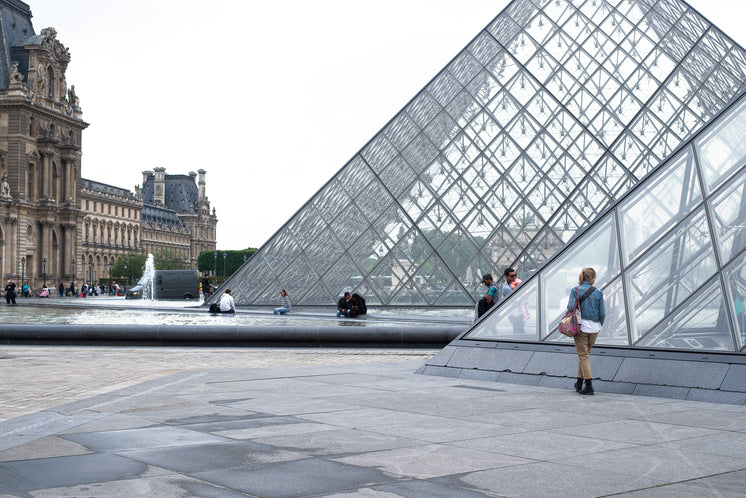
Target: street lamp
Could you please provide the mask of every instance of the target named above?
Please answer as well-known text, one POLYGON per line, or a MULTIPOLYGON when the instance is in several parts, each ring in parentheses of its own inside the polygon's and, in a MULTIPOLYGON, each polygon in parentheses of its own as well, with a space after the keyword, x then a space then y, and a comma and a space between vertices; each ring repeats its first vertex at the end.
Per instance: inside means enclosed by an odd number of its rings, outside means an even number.
POLYGON ((126 256, 125 259, 126 260, 124 266, 125 280, 126 278, 125 288, 128 286, 129 282, 129 276, 127 271, 129 259, 129 256, 126 256))
POLYGON ((107 293, 111 294, 112 284, 112 264, 111 259, 108 264, 109 270, 109 277, 108 288, 109 292, 107 293))
POLYGON ((89 262, 89 284, 92 288, 93 286, 93 272, 94 264, 91 262, 89 262))
POLYGON ((214 269, 213 276, 215 279, 216 273, 217 258, 218 254, 216 250, 214 253, 214 269))
POLYGON ((21 258, 22 274, 21 283, 22 293, 24 294, 24 298, 28 296, 23 291, 25 283, 24 282, 25 268, 26 260, 25 256, 21 258))
POLYGON ((71 262, 72 270, 72 276, 71 287, 74 293, 75 293, 75 287, 74 283, 75 279, 75 261, 74 258, 71 262))
POLYGON ((46 287, 46 265, 47 261, 46 258, 44 258, 42 259, 43 271, 43 287, 46 287))
POLYGON ((226 262, 227 252, 224 252, 223 255, 224 264, 223 273, 223 281, 225 281, 226 277, 226 262))

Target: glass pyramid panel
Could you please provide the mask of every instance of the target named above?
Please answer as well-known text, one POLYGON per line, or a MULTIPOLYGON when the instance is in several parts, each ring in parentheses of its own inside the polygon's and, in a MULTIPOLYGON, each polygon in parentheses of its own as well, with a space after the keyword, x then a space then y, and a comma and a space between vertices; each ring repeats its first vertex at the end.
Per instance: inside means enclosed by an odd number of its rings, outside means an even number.
POLYGON ((719 350, 733 351, 734 347, 731 334, 727 324, 723 295, 718 281, 716 280, 692 298, 688 305, 679 312, 669 316, 666 320, 647 335, 637 342, 636 346, 675 349, 719 350))
MULTIPOLYGON (((605 293, 606 319, 597 340, 598 344, 646 348, 743 352, 746 348, 746 246, 743 233, 746 222, 743 191, 746 186, 746 161, 734 167, 733 162, 746 138, 745 128, 739 140, 734 136, 718 144, 719 151, 703 161, 701 156, 715 149, 692 145, 709 143, 722 130, 746 117, 746 91, 718 117, 681 147, 680 151, 662 164, 554 256, 513 293, 532 294, 540 282, 541 290, 535 307, 546 320, 539 342, 570 342, 555 330, 566 305, 573 275, 586 266, 594 267, 599 274, 595 285, 605 293), (733 178, 708 192, 701 186, 711 178, 733 178), (608 255, 608 260, 598 259, 595 248, 608 255)), ((491 309, 488 314, 459 339, 511 341, 506 318, 521 311, 518 302, 508 298, 491 309)))
POLYGON ((726 284, 727 296, 727 302, 729 303, 731 315, 733 319, 736 333, 737 347, 740 351, 746 349, 746 255, 742 255, 727 268, 724 274, 726 284))
POLYGON ((710 208, 718 244, 720 258, 725 263, 729 262, 746 248, 746 225, 743 224, 743 220, 746 215, 746 173, 742 172, 724 189, 711 200, 710 208))
POLYGON ((534 278, 532 281, 521 285, 502 302, 506 303, 497 309, 494 305, 489 314, 480 321, 480 326, 473 333, 469 335, 469 339, 503 339, 525 341, 539 341, 538 313, 539 293, 538 281, 534 278), (490 326, 485 326, 488 322, 490 326))
MULTIPOLYGON (((399 112, 231 278, 243 282, 261 280, 262 291, 231 283, 238 305, 275 305, 275 295, 263 290, 278 284, 295 297, 294 305, 320 304, 327 288, 330 306, 350 283, 383 306, 394 305, 412 285, 411 304, 440 307, 451 300, 442 294, 434 299, 419 283, 428 273, 419 267, 437 257, 441 274, 450 277, 439 284, 441 291, 477 300, 471 282, 479 259, 479 271, 501 274, 504 267, 513 266, 525 280, 578 232, 611 206, 746 87, 746 53, 682 0, 514 0, 399 112), (417 244, 430 246, 431 255, 400 257, 409 250, 404 241, 409 233, 421 233, 417 244)), ((625 237, 635 237, 639 244, 625 252, 627 265, 666 231, 666 223, 675 223, 686 217, 672 218, 664 211, 680 191, 673 189, 656 205, 651 227, 625 231, 625 237)), ((695 203, 700 188, 690 158, 675 180, 690 195, 682 201, 695 203)), ((708 193, 732 173, 724 170, 720 179, 707 172, 708 193)), ((713 163, 718 163, 720 146, 704 140, 700 147, 710 146, 713 163)))

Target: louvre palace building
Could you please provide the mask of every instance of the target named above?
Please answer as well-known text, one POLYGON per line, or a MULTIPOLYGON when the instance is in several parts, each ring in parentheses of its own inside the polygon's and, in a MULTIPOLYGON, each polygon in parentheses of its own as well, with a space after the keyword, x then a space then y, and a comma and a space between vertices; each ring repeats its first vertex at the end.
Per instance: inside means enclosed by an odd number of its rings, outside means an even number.
POLYGON ((69 51, 58 39, 55 29, 47 28, 36 34, 29 5, 18 0, 0 0, 0 273, 4 279, 28 280, 32 288, 38 288, 44 281, 54 283, 108 277, 109 265, 119 257, 141 252, 165 253, 185 260, 188 265, 195 268, 199 251, 215 249, 217 217, 205 193, 205 170, 184 175, 167 175, 164 168, 143 172, 143 183, 132 191, 81 177, 82 135, 86 126, 74 86, 68 86, 65 73, 71 58, 69 51))

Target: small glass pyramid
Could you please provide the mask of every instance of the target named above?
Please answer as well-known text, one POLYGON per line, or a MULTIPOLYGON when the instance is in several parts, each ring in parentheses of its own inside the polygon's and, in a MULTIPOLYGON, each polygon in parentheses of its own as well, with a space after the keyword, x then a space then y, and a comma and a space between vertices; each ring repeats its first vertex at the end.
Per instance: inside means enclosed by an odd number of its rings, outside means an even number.
POLYGON ((460 339, 469 340, 525 340, 535 342, 570 341, 557 332, 558 322, 566 310, 570 288, 577 285, 581 268, 592 267, 599 273, 595 285, 604 292, 606 319, 595 344, 651 348, 722 351, 746 351, 746 145, 746 92, 724 112, 627 194, 503 301, 460 339), (522 336, 516 337, 514 323, 509 319, 526 307, 531 311, 522 336))

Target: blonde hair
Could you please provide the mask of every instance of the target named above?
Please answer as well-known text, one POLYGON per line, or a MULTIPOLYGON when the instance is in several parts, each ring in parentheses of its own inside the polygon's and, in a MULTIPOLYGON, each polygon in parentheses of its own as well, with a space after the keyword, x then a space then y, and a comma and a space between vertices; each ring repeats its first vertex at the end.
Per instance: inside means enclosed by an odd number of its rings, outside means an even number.
POLYGON ((584 268, 581 272, 579 276, 579 284, 581 284, 586 280, 592 284, 595 282, 596 277, 596 273, 593 268, 587 267, 589 268, 584 268))

